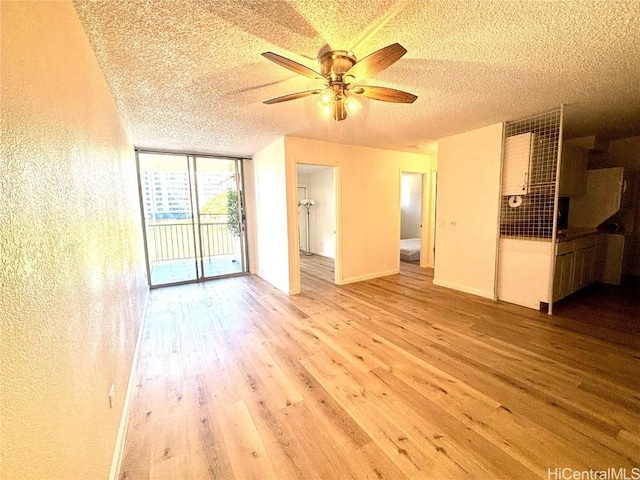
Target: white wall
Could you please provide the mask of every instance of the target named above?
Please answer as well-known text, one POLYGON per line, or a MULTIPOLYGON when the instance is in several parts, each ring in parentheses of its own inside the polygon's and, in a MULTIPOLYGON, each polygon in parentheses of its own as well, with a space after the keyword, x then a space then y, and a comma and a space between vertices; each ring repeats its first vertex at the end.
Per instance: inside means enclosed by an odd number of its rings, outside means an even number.
POLYGON ((495 299, 496 257, 498 235, 500 179, 503 124, 496 124, 491 126, 441 139, 438 146, 438 177, 436 225, 436 250, 434 280, 435 284, 495 299))
POLYGON ((401 239, 416 238, 421 238, 422 210, 422 174, 404 173, 401 176, 401 239))
POLYGON ((255 209, 256 267, 257 274, 279 289, 288 294, 290 285, 289 276, 289 251, 287 205, 287 189, 285 163, 285 139, 281 137, 255 154, 253 158, 253 169, 255 204, 255 209))
POLYGON ((249 270, 250 274, 257 274, 258 254, 257 246, 256 217, 256 209, 254 163, 252 160, 243 160, 243 172, 245 207, 246 225, 247 251, 249 270))
POLYGON ((2 2, 1 7, 2 132, 0 171, 0 320, 1 342, 0 355, 0 477, 8 479, 105 479, 109 477, 146 295, 145 271, 134 150, 120 119, 117 108, 71 2, 2 2), (113 408, 109 407, 108 393, 113 382, 116 394, 113 408))
POLYGON ((310 227, 311 249, 312 253, 335 259, 335 203, 334 172, 332 168, 328 168, 319 172, 306 175, 306 179, 308 190, 308 197, 315 200, 316 204, 310 209, 310 227))

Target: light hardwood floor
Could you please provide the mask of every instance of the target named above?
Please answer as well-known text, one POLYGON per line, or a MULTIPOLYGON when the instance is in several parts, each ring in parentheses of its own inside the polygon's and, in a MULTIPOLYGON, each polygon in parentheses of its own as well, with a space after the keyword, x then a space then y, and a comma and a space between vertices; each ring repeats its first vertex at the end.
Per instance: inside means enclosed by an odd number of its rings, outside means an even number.
POLYGON ((430 271, 403 263, 402 274, 340 287, 332 285, 332 261, 315 256, 302 258, 302 294, 288 298, 255 275, 151 291, 120 479, 278 478, 471 479, 552 478, 556 468, 588 469, 626 468, 629 475, 640 465, 640 291, 636 286, 616 300, 615 291, 595 286, 590 292, 599 302, 576 296, 556 306, 556 317, 432 286, 430 271))

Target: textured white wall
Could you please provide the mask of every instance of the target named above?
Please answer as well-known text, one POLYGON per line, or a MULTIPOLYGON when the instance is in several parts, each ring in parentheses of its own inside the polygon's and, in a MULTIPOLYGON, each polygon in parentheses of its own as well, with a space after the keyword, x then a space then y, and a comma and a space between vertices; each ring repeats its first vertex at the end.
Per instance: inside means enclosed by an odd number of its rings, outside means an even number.
POLYGON ((70 2, 1 2, 2 132, 0 174, 0 240, 1 412, 1 446, 0 477, 9 479, 108 478, 146 292, 133 150, 116 111, 115 104, 70 2), (108 392, 112 382, 116 385, 115 408, 109 408, 108 392))
POLYGON ((253 157, 254 190, 255 196, 255 225, 257 252, 257 274, 285 293, 289 293, 288 221, 287 216, 284 137, 281 138, 257 152, 253 157))
POLYGON ((254 163, 249 160, 243 162, 244 186, 246 224, 246 230, 249 268, 250 274, 257 274, 257 255, 256 209, 254 167, 254 163))
POLYGON ((439 140, 438 153, 438 172, 436 226, 436 242, 434 282, 436 284, 490 298, 495 298, 496 260, 497 245, 502 141, 502 123, 490 126, 439 140))

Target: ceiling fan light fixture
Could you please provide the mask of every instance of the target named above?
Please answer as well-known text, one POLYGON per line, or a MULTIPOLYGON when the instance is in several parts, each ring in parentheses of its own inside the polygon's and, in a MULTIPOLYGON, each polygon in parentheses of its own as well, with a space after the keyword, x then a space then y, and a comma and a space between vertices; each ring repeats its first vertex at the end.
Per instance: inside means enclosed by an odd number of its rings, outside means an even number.
POLYGON ((332 104, 328 104, 324 105, 321 105, 321 115, 323 118, 328 120, 332 118, 334 109, 332 104))
POLYGON ((320 94, 318 101, 322 117, 326 119, 332 119, 336 121, 341 121, 349 117, 357 115, 362 109, 362 104, 357 98, 347 95, 344 90, 336 90, 335 87, 330 87, 320 94))
POLYGON ((354 116, 358 114, 362 110, 363 106, 359 100, 352 96, 344 96, 344 106, 349 116, 354 116))
POLYGON ((319 95, 318 99, 318 103, 322 109, 325 106, 333 104, 335 100, 336 95, 334 90, 330 86, 322 91, 319 95))

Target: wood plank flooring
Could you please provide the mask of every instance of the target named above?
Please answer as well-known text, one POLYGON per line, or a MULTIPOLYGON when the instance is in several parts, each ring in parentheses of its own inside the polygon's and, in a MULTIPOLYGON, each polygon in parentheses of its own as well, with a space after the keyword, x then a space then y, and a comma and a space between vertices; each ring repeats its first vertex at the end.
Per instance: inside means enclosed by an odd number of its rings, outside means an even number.
POLYGON ((340 287, 333 285, 333 262, 314 256, 301 258, 302 294, 289 298, 256 276, 239 277, 151 291, 120 479, 363 479, 492 479, 550 478, 548 469, 603 470, 640 468, 640 290, 636 284, 620 298, 606 288, 593 287, 590 297, 574 296, 557 305, 554 317, 512 305, 498 303, 431 285, 431 271, 403 263, 402 274, 340 287))

